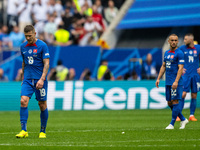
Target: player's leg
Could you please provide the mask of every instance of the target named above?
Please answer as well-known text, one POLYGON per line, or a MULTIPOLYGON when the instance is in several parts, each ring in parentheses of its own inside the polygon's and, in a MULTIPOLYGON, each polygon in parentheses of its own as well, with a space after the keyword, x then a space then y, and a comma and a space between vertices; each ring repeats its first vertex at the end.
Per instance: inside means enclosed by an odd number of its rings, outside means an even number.
POLYGON ((170 123, 166 128, 167 129, 174 129, 174 125, 177 117, 179 115, 181 119, 180 128, 178 129, 184 129, 186 124, 189 122, 182 114, 180 111, 180 109, 179 105, 178 100, 173 100, 172 103, 173 107, 172 112, 172 119, 170 123))
POLYGON ((187 94, 187 93, 188 92, 184 91, 183 90, 182 97, 179 102, 180 107, 181 111, 183 110, 184 106, 184 101, 187 94))
POLYGON ((172 96, 172 101, 173 99, 177 99, 171 103, 173 103, 173 109, 174 107, 177 107, 177 108, 175 108, 176 110, 175 111, 178 111, 178 115, 180 118, 181 119, 180 128, 179 129, 184 129, 186 125, 189 121, 182 115, 182 107, 180 107, 180 104, 177 105, 176 106, 177 102, 175 102, 177 100, 178 102, 179 103, 180 100, 181 100, 183 94, 182 93, 183 93, 183 86, 178 86, 176 90, 176 94, 174 94, 174 96, 172 96), (174 104, 173 102, 175 102, 174 104))
POLYGON ((170 123, 171 124, 174 126, 174 124, 178 115, 180 111, 179 104, 178 100, 172 100, 172 107, 173 105, 172 114, 172 119, 170 123))
POLYGON ((183 86, 178 86, 176 90, 177 92, 175 96, 171 98, 173 99, 177 99, 179 103, 178 108, 179 106, 179 111, 178 116, 180 119, 180 121, 183 121, 187 119, 183 116, 182 111, 184 103, 184 101, 182 101, 182 97, 185 96, 186 96, 186 92, 183 91, 183 86))
POLYGON ((21 96, 21 101, 20 114, 21 128, 22 130, 27 131, 27 127, 28 113, 28 103, 30 98, 26 96, 21 96))
MULTIPOLYGON (((165 87, 166 91, 165 89, 166 93, 166 100, 168 105, 171 109, 172 111, 173 109, 173 107, 171 99, 171 86, 167 85, 165 87)), ((174 126, 171 124, 170 124, 164 129, 174 129, 174 126)))
POLYGON ((176 117, 176 121, 182 121, 186 119, 183 118, 182 111, 184 107, 184 102, 187 92, 183 91, 182 96, 182 97, 179 101, 180 112, 177 118, 176 117))
POLYGON ((190 92, 192 82, 192 78, 189 76, 185 76, 184 74, 183 79, 183 88, 182 99, 180 101, 181 105, 180 103, 180 107, 182 108, 181 112, 183 110, 184 106, 184 101, 186 96, 188 92, 190 92))
POLYGON ((181 128, 185 128, 185 126, 187 123, 186 124, 187 120, 188 119, 184 119, 186 118, 182 115, 180 106, 179 105, 179 100, 181 99, 183 90, 182 86, 178 86, 177 89, 173 90, 172 88, 171 91, 171 101, 172 107, 171 105, 172 111, 172 119, 169 125, 166 129, 174 129, 174 126, 177 116, 179 116, 181 120, 181 128), (185 124, 182 123, 185 121, 185 124))
POLYGON ((18 138, 21 138, 28 137, 27 127, 28 113, 28 106, 29 100, 32 95, 34 91, 33 87, 31 85, 30 81, 26 80, 25 82, 24 80, 21 88, 21 99, 20 103, 21 103, 20 112, 20 116, 21 128, 21 132, 15 136, 18 138))
POLYGON ((38 103, 40 107, 41 112, 40 116, 41 120, 41 128, 40 132, 44 132, 45 133, 46 132, 46 128, 48 117, 48 116, 47 101, 39 101, 38 103))
POLYGON ((192 78, 188 76, 185 76, 184 74, 183 79, 183 88, 182 99, 180 99, 180 102, 179 100, 181 111, 182 111, 184 107, 184 101, 186 96, 189 91, 190 93, 190 90, 192 82, 192 78))
POLYGON ((15 136, 18 138, 24 138, 28 137, 27 127, 28 113, 28 103, 30 98, 26 96, 21 96, 21 100, 20 103, 21 101, 20 114, 21 130, 21 132, 15 136))
POLYGON ((191 98, 190 109, 190 114, 189 121, 197 121, 197 120, 194 116, 194 115, 196 108, 196 103, 197 93, 191 93, 191 96, 192 100, 191 98))
POLYGON ((39 137, 40 138, 46 138, 46 129, 48 118, 47 100, 47 81, 44 81, 44 84, 42 89, 36 90, 35 95, 36 93, 36 99, 38 100, 38 104, 40 108, 41 114, 40 112, 41 126, 39 137))
POLYGON ((191 96, 190 111, 190 115, 189 120, 192 121, 197 121, 197 120, 194 116, 194 115, 196 108, 196 103, 197 93, 199 90, 199 76, 193 76, 191 84, 191 96))
MULTIPOLYGON (((185 76, 184 74, 183 79, 183 86, 184 84, 183 90, 182 97, 179 101, 179 106, 182 114, 182 111, 184 107, 184 102, 187 92, 191 91, 190 90, 191 81, 191 77, 185 76)), ((182 121, 180 117, 179 118, 179 114, 176 120, 177 121, 182 121)))

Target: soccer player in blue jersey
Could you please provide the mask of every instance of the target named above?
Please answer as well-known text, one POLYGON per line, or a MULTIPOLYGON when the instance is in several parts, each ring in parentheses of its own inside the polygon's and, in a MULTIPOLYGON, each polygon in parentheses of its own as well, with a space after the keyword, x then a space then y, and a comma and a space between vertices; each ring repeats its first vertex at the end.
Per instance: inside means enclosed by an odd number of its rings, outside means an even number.
POLYGON ((190 110, 190 114, 189 121, 197 121, 197 120, 194 116, 195 111, 196 107, 196 103, 197 93, 199 91, 200 85, 199 78, 200 70, 199 66, 200 50, 200 45, 194 45, 194 38, 193 34, 189 33, 185 35, 184 40, 185 45, 181 46, 180 48, 184 54, 185 66, 184 64, 183 75, 183 84, 184 88, 183 89, 182 100, 180 101, 183 109, 184 104, 184 100, 188 91, 189 93, 191 89, 191 97, 190 110))
POLYGON ((168 106, 171 108, 172 112, 172 119, 170 123, 166 128, 167 129, 174 129, 174 124, 176 120, 177 116, 179 116, 181 120, 181 125, 179 129, 184 129, 186 124, 188 123, 188 120, 182 115, 181 110, 179 103, 180 98, 181 100, 182 95, 183 87, 182 75, 184 63, 184 55, 181 50, 180 51, 177 47, 178 41, 178 37, 176 34, 172 34, 171 36, 170 34, 168 41, 170 45, 170 50, 167 50, 164 55, 164 61, 159 72, 158 79, 157 77, 156 83, 156 87, 158 88, 160 80, 160 79, 165 72, 166 72, 166 83, 165 81, 166 89, 166 99, 168 103, 168 106))
POLYGON ((23 75, 24 77, 21 88, 21 103, 20 112, 21 132, 15 136, 18 138, 24 138, 28 137, 27 127, 28 113, 28 105, 29 101, 33 94, 34 92, 40 108, 41 112, 40 116, 41 122, 41 127, 39 135, 39 138, 46 138, 46 127, 48 118, 47 101, 47 88, 48 84, 46 78, 49 67, 49 59, 50 57, 48 48, 46 44, 42 41, 36 38, 36 33, 34 27, 31 25, 27 25, 24 29, 24 33, 27 41, 21 45, 21 54, 23 59, 22 66, 23 75))

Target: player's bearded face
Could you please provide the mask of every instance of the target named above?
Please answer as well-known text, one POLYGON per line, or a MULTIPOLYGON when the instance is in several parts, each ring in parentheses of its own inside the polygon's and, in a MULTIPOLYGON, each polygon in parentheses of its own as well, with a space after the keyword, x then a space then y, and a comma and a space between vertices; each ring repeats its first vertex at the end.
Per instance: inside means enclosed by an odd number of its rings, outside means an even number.
POLYGON ((178 37, 176 36, 171 36, 169 39, 169 43, 171 48, 176 48, 178 44, 178 37))
POLYGON ((35 38, 36 40, 35 35, 36 35, 35 32, 31 31, 26 33, 25 34, 26 40, 27 40, 29 44, 34 44, 35 42, 35 38))

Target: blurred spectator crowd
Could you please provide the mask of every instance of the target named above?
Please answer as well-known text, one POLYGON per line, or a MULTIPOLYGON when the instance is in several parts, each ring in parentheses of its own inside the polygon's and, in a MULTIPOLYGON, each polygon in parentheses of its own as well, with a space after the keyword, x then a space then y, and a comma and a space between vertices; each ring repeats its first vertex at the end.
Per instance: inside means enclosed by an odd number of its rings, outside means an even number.
POLYGON ((113 18, 117 15, 119 9, 125 0, 7 0, 7 24, 0 24, 0 51, 7 49, 19 49, 20 44, 24 42, 25 38, 23 34, 23 29, 25 25, 29 24, 33 24, 36 30, 36 37, 44 41, 49 45, 56 45, 65 46, 73 44, 82 46, 89 45, 96 45, 96 43, 99 38, 106 29, 111 22, 113 18))
MULTIPOLYGON (((7 0, 7 23, 1 24, 0 22, 0 52, 3 50, 19 50, 20 45, 25 41, 25 37, 23 31, 24 26, 28 24, 33 24, 36 30, 36 37, 44 41, 49 45, 61 45, 59 46, 78 45, 82 46, 91 45, 96 45, 99 38, 108 26, 117 15, 118 12, 125 0, 7 0)), ((115 77, 109 68, 107 60, 102 60, 97 72, 97 77, 93 79, 91 69, 85 68, 80 76, 79 80, 130 80, 153 79, 157 78, 156 64, 152 60, 152 55, 148 54, 145 61, 142 64, 142 70, 140 75, 133 69, 122 76, 115 77)), ((48 74, 48 80, 60 81, 71 80, 75 80, 76 74, 75 68, 68 68, 64 66, 61 60, 59 60, 56 67, 51 69, 48 74)), ((8 77, 4 74, 4 70, 0 68, 0 81, 8 81, 8 77)), ((19 69, 15 81, 22 81, 23 79, 22 69, 19 69)))

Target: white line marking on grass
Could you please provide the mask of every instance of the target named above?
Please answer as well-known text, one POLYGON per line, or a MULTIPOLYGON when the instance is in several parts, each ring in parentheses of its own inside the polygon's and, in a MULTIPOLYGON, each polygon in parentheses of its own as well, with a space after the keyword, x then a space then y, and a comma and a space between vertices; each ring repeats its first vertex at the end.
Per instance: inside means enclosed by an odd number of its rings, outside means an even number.
MULTIPOLYGON (((183 145, 176 145, 178 144, 171 145, 173 144, 165 145, 154 145, 156 144, 152 145, 147 144, 139 145, 124 145, 114 144, 112 143, 111 145, 99 144, 101 145, 87 144, 69 144, 71 143, 67 144, 64 143, 60 145, 56 144, 58 143, 52 144, 52 143, 48 145, 46 142, 45 145, 44 145, 40 143, 36 144, 38 143, 27 143, 15 144, 17 143, 13 144, 8 144, 5 143, 1 144, 0 145, 9 146, 36 146, 51 147, 175 147, 173 146, 178 147, 183 147, 183 145)), ((184 147, 199 147, 200 145, 196 145, 191 144, 187 145, 184 145, 184 147)))
POLYGON ((4 143, 0 144, 0 145, 5 146, 9 146, 13 144, 7 144, 4 143))
MULTIPOLYGON (((106 130, 102 129, 98 129, 100 130, 95 129, 91 130, 70 130, 62 131, 64 130, 60 131, 62 130, 47 131, 47 133, 52 133, 56 132, 63 133, 80 132, 117 132, 126 131, 124 132, 129 131, 143 131, 156 130, 160 131, 161 130, 170 131, 165 129, 166 128, 161 129, 155 128, 150 128, 140 129, 136 128, 134 129, 117 129, 119 130, 115 129, 104 129, 106 130)), ((17 134, 17 132, 3 132, 5 133, 0 133, 0 135, 3 134, 3 135, 8 134, 17 134)), ((185 130, 199 130, 200 128, 188 128, 185 130)), ((30 133, 40 133, 38 132, 31 132, 27 131, 30 133)), ((178 130, 181 131, 185 131, 183 130, 178 130)))

